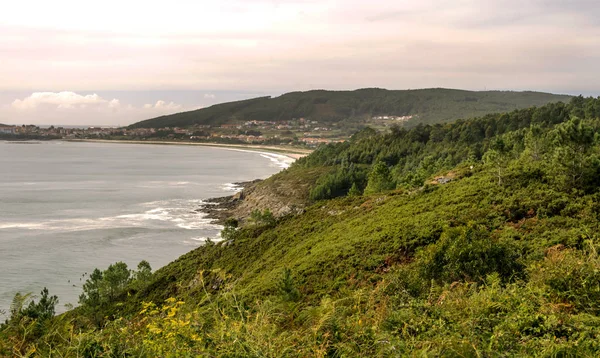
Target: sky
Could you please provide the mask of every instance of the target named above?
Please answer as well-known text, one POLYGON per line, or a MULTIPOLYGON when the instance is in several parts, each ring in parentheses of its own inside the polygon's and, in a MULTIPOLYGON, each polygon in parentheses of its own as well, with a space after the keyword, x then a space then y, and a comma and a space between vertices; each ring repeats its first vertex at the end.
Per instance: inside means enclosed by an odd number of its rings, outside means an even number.
POLYGON ((160 115, 205 107, 216 103, 265 95, 278 95, 290 91, 316 89, 354 89, 368 87, 403 89, 439 87, 479 90, 533 90, 557 93, 600 95, 600 0, 235 0, 223 1, 205 0, 137 1, 28 0, 4 2, 0 14, 0 123, 123 125, 160 115))

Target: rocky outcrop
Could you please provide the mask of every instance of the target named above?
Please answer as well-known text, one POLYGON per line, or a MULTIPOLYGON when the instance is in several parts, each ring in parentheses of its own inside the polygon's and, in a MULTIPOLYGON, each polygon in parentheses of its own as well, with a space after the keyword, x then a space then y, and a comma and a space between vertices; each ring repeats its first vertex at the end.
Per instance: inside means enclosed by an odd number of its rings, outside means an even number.
POLYGON ((311 172, 282 172, 265 180, 257 180, 250 182, 235 184, 243 187, 242 191, 230 196, 219 198, 207 199, 207 204, 198 210, 207 213, 218 222, 222 223, 228 218, 235 218, 243 222, 247 219, 254 210, 262 211, 269 209, 276 218, 291 214, 298 214, 303 212, 305 207, 309 204, 308 193, 319 174, 311 172))

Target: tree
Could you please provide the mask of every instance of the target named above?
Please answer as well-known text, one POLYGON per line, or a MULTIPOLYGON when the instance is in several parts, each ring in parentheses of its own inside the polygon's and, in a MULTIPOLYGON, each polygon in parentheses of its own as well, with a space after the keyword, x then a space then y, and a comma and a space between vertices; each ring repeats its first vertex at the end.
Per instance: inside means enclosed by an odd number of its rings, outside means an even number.
POLYGON ((590 98, 586 104, 585 107, 585 118, 587 119, 591 119, 600 118, 600 96, 598 99, 590 98))
POLYGON ((21 311, 21 314, 28 317, 32 319, 41 320, 47 320, 55 315, 55 308, 58 303, 58 298, 56 295, 50 296, 48 290, 45 286, 41 292, 41 296, 39 301, 36 303, 33 299, 26 308, 21 311))
POLYGON ((141 282, 139 283, 147 282, 150 278, 152 274, 152 269, 148 261, 144 260, 143 260, 137 265, 137 270, 134 275, 136 281, 141 282))
POLYGON ((394 189, 396 184, 392 177, 391 173, 387 165, 383 162, 379 161, 373 167, 368 177, 367 185, 364 191, 366 195, 394 189))
POLYGON ((524 139, 525 149, 524 154, 534 161, 538 161, 542 159, 542 155, 547 151, 548 146, 548 142, 544 133, 540 125, 531 125, 529 129, 526 133, 524 139))
MULTIPOLYGON (((83 292, 80 296, 79 300, 80 304, 92 307, 100 306, 115 299, 125 290, 127 285, 132 282, 132 271, 128 269, 127 264, 123 262, 118 262, 111 265, 104 271, 100 271, 99 269, 95 269, 83 286, 83 292)), ((149 263, 143 260, 138 266, 140 273, 134 273, 133 277, 144 276, 149 277, 151 270, 149 263)))
POLYGON ((483 162, 487 165, 493 168, 495 172, 498 179, 498 185, 502 185, 503 183, 504 172, 506 167, 509 160, 509 153, 508 148, 505 142, 500 138, 495 141, 491 145, 489 150, 483 155, 483 162))
POLYGON ((276 220, 270 209, 266 208, 263 213, 259 209, 253 210, 250 216, 250 222, 254 224, 256 226, 271 226, 275 225, 276 220))
POLYGON ((566 189, 585 189, 586 183, 594 178, 600 165, 597 153, 592 153, 593 145, 596 141, 594 129, 577 117, 573 117, 572 119, 557 126, 550 134, 552 136, 555 149, 552 162, 552 166, 555 170, 555 177, 560 184, 566 189))
POLYGON ((362 193, 358 186, 357 186, 356 182, 354 182, 351 187, 349 191, 348 192, 348 196, 358 196, 362 195, 362 193))
POLYGON ((237 232, 239 224, 238 220, 237 220, 233 218, 230 218, 225 221, 223 230, 221 232, 221 237, 225 240, 232 240, 237 232))
POLYGON ((570 112, 571 115, 577 117, 581 118, 585 116, 584 110, 585 108, 585 98, 581 95, 572 98, 569 104, 570 112))
POLYGON ((86 305, 92 307, 99 306, 101 302, 101 292, 103 280, 103 272, 96 268, 89 277, 86 281, 83 286, 83 292, 79 298, 79 304, 86 305))
POLYGON ((131 274, 131 270, 129 270, 126 263, 122 262, 117 262, 117 263, 110 265, 107 270, 104 271, 103 276, 103 288, 105 292, 106 297, 110 300, 114 299, 123 292, 126 286, 130 282, 131 274))

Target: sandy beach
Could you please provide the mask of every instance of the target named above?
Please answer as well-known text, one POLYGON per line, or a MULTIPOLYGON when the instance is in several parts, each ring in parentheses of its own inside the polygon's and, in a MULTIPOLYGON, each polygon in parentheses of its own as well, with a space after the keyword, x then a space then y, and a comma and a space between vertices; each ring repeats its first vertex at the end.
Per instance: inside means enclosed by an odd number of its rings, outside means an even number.
POLYGON ((221 148, 233 150, 238 150, 264 152, 270 152, 289 157, 295 160, 306 156, 313 151, 309 149, 307 149, 279 146, 248 145, 238 144, 203 143, 191 142, 156 141, 123 140, 88 139, 61 139, 65 141, 78 142, 114 143, 138 144, 171 145, 204 146, 221 148))

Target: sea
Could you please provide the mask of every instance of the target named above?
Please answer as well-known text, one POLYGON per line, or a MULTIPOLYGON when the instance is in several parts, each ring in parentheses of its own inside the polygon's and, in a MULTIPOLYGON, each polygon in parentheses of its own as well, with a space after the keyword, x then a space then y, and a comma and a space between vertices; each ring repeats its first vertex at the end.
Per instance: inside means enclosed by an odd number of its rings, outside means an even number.
POLYGON ((199 146, 68 142, 63 141, 19 142, 0 142, 0 310, 7 314, 14 295, 18 292, 38 295, 44 287, 59 298, 58 312, 66 311, 66 304, 76 305, 85 280, 95 268, 105 269, 112 263, 123 261, 133 270, 141 260, 147 260, 155 270, 203 244, 207 238, 218 241, 221 228, 202 212, 208 198, 230 195, 240 189, 235 183, 267 177, 290 165, 293 159, 277 154, 199 146))

